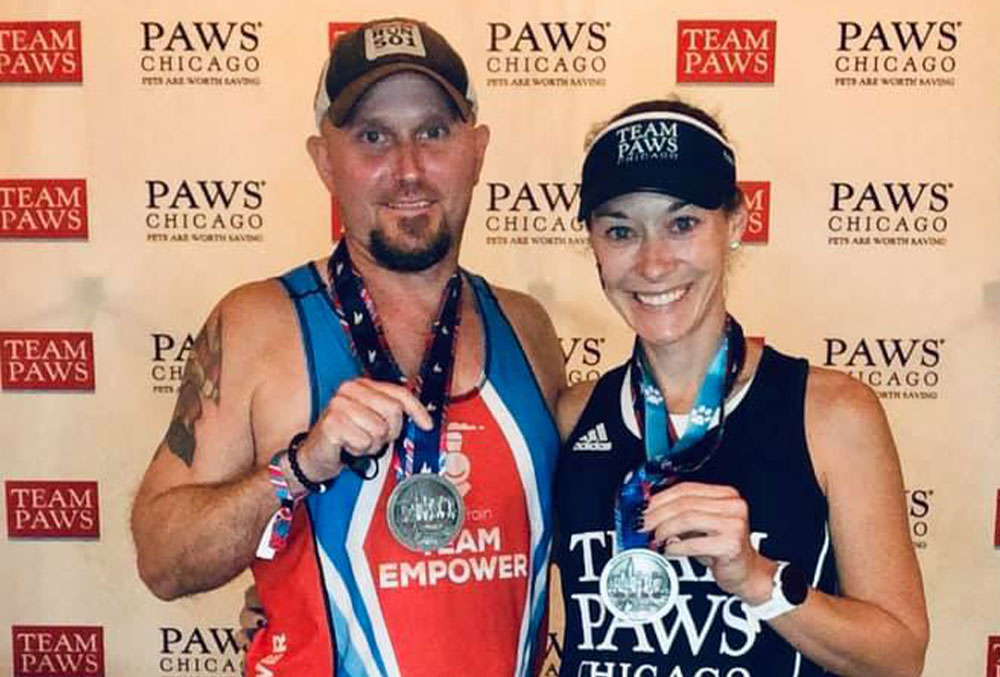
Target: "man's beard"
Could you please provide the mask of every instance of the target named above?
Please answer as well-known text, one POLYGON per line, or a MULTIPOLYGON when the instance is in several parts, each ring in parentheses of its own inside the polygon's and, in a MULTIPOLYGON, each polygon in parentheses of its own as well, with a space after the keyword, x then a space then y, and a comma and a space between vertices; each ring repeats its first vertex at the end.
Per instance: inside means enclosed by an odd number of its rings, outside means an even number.
POLYGON ((452 247, 452 235, 446 228, 442 228, 426 245, 419 249, 413 250, 403 250, 390 243, 379 229, 371 230, 369 237, 369 249, 375 261, 385 268, 397 272, 417 272, 424 271, 442 260, 452 247))

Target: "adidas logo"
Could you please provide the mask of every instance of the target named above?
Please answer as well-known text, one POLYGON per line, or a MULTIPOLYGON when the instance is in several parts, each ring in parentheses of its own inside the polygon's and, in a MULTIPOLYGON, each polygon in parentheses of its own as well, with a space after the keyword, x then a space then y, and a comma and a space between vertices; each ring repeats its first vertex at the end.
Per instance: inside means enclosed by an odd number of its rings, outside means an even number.
POLYGON ((607 435, 604 423, 600 423, 591 429, 574 444, 572 448, 573 451, 610 451, 612 447, 607 435))

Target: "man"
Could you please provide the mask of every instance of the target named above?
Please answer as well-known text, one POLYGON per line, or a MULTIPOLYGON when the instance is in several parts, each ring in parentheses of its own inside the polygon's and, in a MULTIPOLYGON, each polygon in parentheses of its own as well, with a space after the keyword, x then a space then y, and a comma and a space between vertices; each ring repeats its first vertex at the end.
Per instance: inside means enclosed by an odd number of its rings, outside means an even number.
POLYGON ((251 565, 268 620, 248 656, 248 673, 303 675, 527 675, 543 623, 550 528, 549 489, 559 439, 550 413, 563 378, 562 359, 551 322, 538 304, 523 294, 491 288, 480 278, 457 272, 460 241, 490 132, 476 121, 475 101, 462 60, 439 34, 422 22, 395 19, 371 22, 339 39, 323 71, 316 103, 319 133, 306 144, 321 179, 338 201, 345 232, 332 257, 302 266, 279 279, 252 283, 230 292, 210 314, 193 348, 172 422, 144 477, 131 514, 140 575, 156 595, 166 600, 220 586, 251 565))

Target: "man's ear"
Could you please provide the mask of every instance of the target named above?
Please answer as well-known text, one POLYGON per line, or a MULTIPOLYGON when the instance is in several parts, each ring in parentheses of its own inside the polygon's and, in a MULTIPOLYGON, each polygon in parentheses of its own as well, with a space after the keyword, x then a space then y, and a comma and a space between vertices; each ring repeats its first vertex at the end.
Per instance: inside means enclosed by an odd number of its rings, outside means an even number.
MULTIPOLYGON (((331 194, 336 195, 333 179, 330 146, 332 140, 327 130, 321 130, 321 134, 311 136, 307 139, 306 147, 316 169, 318 176, 331 194)), ((324 121, 324 125, 329 124, 324 121)))
POLYGON ((473 128, 472 132, 474 139, 474 146, 476 155, 475 178, 475 183, 478 184, 481 169, 485 158, 485 154, 490 138, 490 131, 488 126, 484 125, 479 125, 473 128))

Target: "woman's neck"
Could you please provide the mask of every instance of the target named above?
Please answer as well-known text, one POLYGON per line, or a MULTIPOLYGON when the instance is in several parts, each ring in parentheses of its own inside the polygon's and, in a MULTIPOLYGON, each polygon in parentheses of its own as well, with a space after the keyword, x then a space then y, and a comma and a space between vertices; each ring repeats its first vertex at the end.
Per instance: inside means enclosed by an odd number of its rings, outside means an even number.
POLYGON ((640 339, 646 359, 655 380, 667 402, 668 411, 672 413, 686 413, 692 408, 710 365, 717 352, 725 328, 726 316, 723 310, 713 316, 705 318, 691 333, 681 339, 665 344, 653 344, 640 339))

